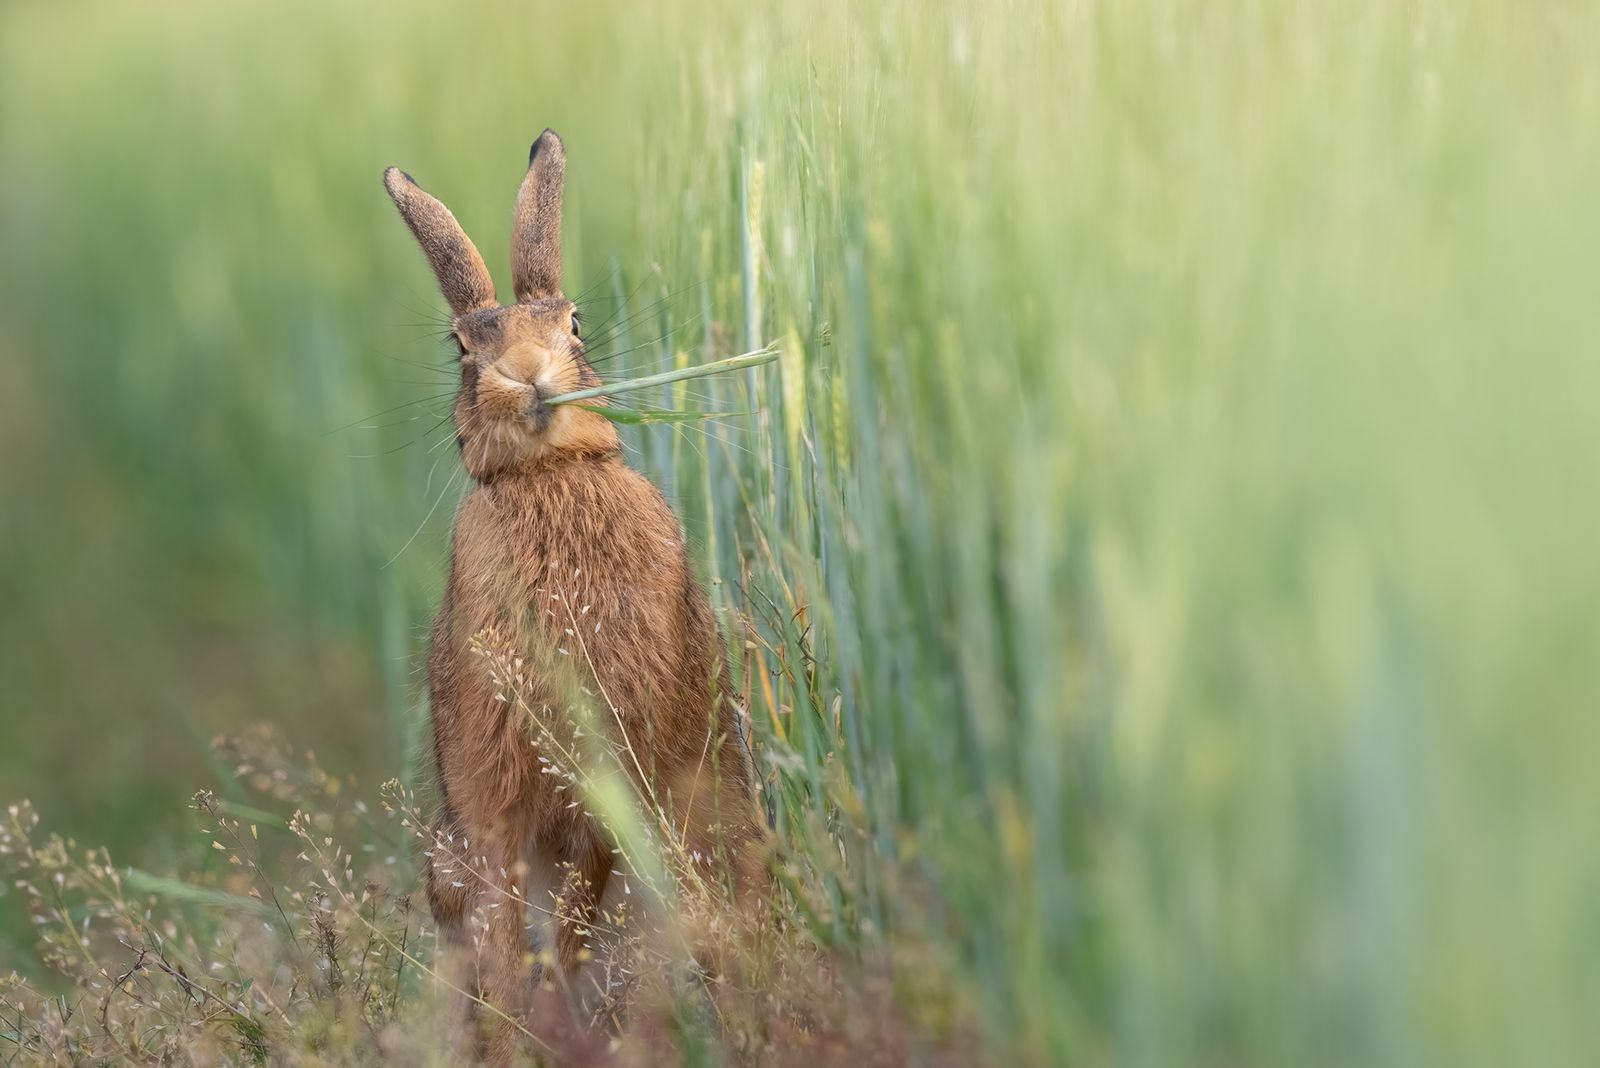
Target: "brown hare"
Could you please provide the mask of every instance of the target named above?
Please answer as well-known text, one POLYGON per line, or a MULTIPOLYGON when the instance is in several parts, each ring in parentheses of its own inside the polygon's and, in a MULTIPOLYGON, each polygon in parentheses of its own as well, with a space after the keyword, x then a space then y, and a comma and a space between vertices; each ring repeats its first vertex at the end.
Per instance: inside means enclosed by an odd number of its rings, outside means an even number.
POLYGON ((448 954, 457 957, 461 985, 493 1009, 477 1014, 491 1031, 487 1055, 498 1062, 509 1058, 529 1012, 541 955, 570 980, 598 910, 618 890, 613 841, 545 766, 526 714, 504 700, 480 641, 488 633, 524 665, 537 703, 562 715, 573 682, 602 697, 612 740, 641 757, 627 766, 636 788, 656 799, 671 798, 683 848, 713 879, 745 880, 757 831, 747 754, 729 701, 730 687, 712 610, 687 561, 678 520, 656 487, 624 463, 614 424, 592 411, 544 403, 556 394, 601 384, 586 355, 575 305, 562 294, 560 237, 565 154, 558 134, 546 129, 534 144, 516 202, 511 248, 514 304, 500 306, 485 263, 450 211, 396 167, 384 172, 384 185, 421 247, 449 304, 462 373, 453 415, 463 462, 474 481, 455 518, 448 584, 431 632, 428 675, 441 810, 427 876, 429 902, 448 954), (558 921, 544 917, 563 872, 569 889, 558 921), (581 651, 574 640, 569 608, 581 614, 581 651))

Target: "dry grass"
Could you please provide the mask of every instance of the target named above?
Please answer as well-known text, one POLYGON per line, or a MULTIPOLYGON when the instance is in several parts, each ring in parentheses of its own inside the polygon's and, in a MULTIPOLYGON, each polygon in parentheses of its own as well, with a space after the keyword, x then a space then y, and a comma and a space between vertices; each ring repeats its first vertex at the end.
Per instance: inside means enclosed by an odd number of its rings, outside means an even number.
MULTIPOLYGON (((570 988, 548 946, 529 955, 537 993, 531 1014, 513 1019, 447 968, 417 878, 424 857, 448 877, 483 885, 488 910, 515 903, 529 916, 577 921, 575 869, 547 899, 535 899, 505 870, 492 871, 466 840, 439 833, 413 791, 392 779, 370 797, 265 726, 213 744, 250 796, 240 803, 203 789, 192 798, 200 832, 227 863, 220 872, 163 878, 116 865, 108 851, 39 832, 40 818, 28 802, 10 806, 0 844, 8 876, 27 899, 47 976, 0 981, 0 1059, 10 1064, 122 1060, 170 1064, 271 1063, 449 1063, 463 1036, 449 1033, 452 1000, 466 998, 480 1022, 497 1017, 518 1031, 528 1060, 548 1064, 656 1065, 665 1063, 854 1064, 903 1063, 916 1049, 969 1062, 973 1031, 953 1026, 953 986, 929 973, 823 947, 800 918, 824 914, 825 881, 773 842, 772 881, 756 907, 735 901, 719 864, 691 853, 671 799, 653 794, 639 753, 610 725, 618 710, 586 686, 569 709, 533 708, 522 658, 489 630, 474 641, 504 700, 522 719, 548 773, 616 839, 623 899, 584 930, 587 991, 570 988)), ((572 628, 567 644, 586 657, 580 630, 572 628)), ((482 911, 469 922, 469 941, 476 946, 482 911)))

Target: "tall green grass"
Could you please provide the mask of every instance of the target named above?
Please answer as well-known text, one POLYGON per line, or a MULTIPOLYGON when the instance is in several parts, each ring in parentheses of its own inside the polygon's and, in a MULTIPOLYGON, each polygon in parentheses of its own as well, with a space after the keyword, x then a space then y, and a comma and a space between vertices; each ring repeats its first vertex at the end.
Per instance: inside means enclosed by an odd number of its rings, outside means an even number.
POLYGON ((651 407, 707 406, 759 415, 630 431, 635 459, 668 490, 703 557, 772 767, 765 798, 793 863, 829 872, 819 936, 959 976, 994 1047, 1043 1063, 1548 1064, 1585 1057, 1600 997, 1600 854, 1594 848, 1600 503, 1596 496, 1600 97, 1596 16, 1583 3, 1014 2, 819 3, 412 7, 8 4, 0 13, 0 442, 5 445, 0 781, 84 835, 146 858, 172 838, 164 813, 207 773, 196 738, 263 717, 352 767, 416 770, 421 719, 416 651, 440 578, 456 463, 437 420, 440 299, 377 180, 395 162, 450 204, 498 272, 526 142, 550 124, 569 145, 568 287, 621 312, 618 369, 646 373, 780 343, 780 363, 720 382, 666 386, 651 407))

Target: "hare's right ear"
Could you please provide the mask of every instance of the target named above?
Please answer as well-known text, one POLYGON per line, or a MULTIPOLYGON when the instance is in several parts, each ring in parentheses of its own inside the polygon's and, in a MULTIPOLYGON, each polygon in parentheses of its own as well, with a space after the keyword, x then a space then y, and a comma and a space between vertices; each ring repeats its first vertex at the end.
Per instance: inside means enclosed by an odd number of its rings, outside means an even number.
POLYGON ((473 310, 497 305, 492 279, 482 258, 453 215, 441 202, 420 188, 407 174, 394 166, 384 172, 385 187, 427 257, 453 313, 458 316, 473 310))
POLYGON ((555 297, 562 291, 560 236, 565 159, 563 143, 555 131, 547 128, 531 146, 527 173, 518 193, 511 244, 514 294, 518 302, 555 297))

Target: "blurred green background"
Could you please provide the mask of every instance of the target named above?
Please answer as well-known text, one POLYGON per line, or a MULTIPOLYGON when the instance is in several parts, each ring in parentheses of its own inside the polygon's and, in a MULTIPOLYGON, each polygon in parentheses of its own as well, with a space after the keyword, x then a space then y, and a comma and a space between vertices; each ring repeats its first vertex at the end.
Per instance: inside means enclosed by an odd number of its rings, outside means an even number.
MULTIPOLYGON (((659 398, 761 416, 631 434, 636 458, 676 500, 729 620, 748 616, 764 657, 748 664, 780 832, 797 863, 844 853, 830 937, 926 955, 970 986, 984 1035, 1028 1061, 1148 1064, 1581 1064, 1600 1030, 1600 626, 1598 485, 1600 19, 1579 2, 1203 3, 1198 0, 523 5, 8 1, 0 21, 0 795, 32 797, 51 824, 154 869, 190 850, 183 800, 227 773, 209 764, 211 734, 270 719, 326 764, 376 780, 417 767, 421 639, 442 574, 456 463, 441 417, 450 374, 432 278, 379 186, 382 167, 398 163, 452 207, 503 281, 512 197, 533 135, 553 125, 568 143, 567 279, 629 325, 628 370, 700 361, 780 339, 786 357, 761 373, 659 398)), ((24 959, 26 935, 10 925, 0 963, 24 959)))

